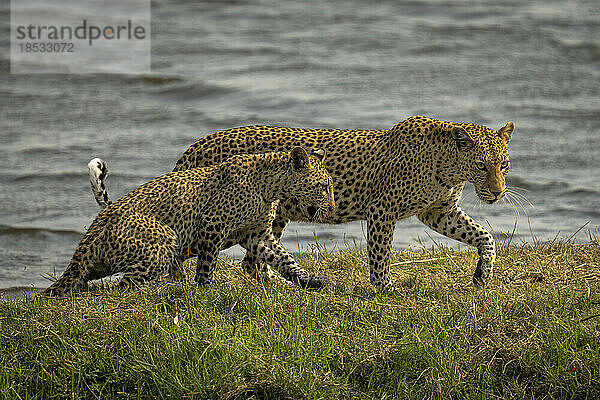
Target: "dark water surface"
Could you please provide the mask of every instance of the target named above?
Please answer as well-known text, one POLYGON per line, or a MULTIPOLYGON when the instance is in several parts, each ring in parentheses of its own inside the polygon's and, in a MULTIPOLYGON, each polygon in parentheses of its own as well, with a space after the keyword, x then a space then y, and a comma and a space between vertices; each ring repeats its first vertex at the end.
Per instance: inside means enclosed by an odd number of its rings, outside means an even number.
MULTIPOLYGON (((2 75, 0 93, 0 288, 19 286, 48 286, 42 274, 62 272, 86 228, 98 211, 89 189, 86 163, 96 155, 107 160, 112 174, 107 184, 114 200, 152 177, 171 171, 179 155, 196 139, 217 130, 257 123, 291 126, 381 129, 417 113, 445 120, 480 123, 497 129, 511 119, 517 126, 510 146, 512 166, 509 183, 532 202, 520 201, 516 241, 569 236, 587 222, 591 221, 577 237, 584 241, 588 230, 598 233, 600 222, 600 2, 596 1, 497 1, 493 2, 449 1, 367 2, 331 1, 190 2, 163 0, 153 2, 152 76, 118 75, 2 75)), ((344 248, 344 241, 365 242, 360 222, 336 226, 291 224, 283 241, 292 251, 312 241, 315 230, 319 239, 344 248)), ((499 233, 512 231, 517 216, 510 205, 481 206, 469 187, 462 205, 470 215, 499 233)), ((394 243, 395 248, 419 247, 416 238, 431 246, 433 240, 453 245, 412 218, 398 223, 394 243)), ((4 25, 0 35, 6 43, 9 9, 4 1, 0 12, 4 25)), ((10 58, 5 48, 0 61, 5 68, 10 58)), ((228 254, 238 257, 242 253, 235 249, 228 254)))

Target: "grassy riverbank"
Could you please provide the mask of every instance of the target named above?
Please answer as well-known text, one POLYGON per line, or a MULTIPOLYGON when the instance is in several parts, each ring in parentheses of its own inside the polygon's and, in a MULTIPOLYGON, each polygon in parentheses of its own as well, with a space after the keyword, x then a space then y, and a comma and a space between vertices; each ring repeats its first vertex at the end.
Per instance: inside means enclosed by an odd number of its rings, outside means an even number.
POLYGON ((378 294, 369 286, 364 251, 351 249, 331 254, 318 251, 301 259, 303 266, 331 280, 329 287, 317 293, 282 284, 261 285, 243 275, 239 267, 220 264, 215 283, 206 289, 193 286, 148 287, 123 293, 108 290, 62 299, 0 302, 0 395, 6 398, 249 398, 508 398, 600 398, 600 246, 595 238, 589 245, 557 243, 541 246, 500 247, 494 283, 486 290, 475 290, 470 283, 477 253, 439 248, 433 252, 395 252, 393 271, 396 290, 378 294))

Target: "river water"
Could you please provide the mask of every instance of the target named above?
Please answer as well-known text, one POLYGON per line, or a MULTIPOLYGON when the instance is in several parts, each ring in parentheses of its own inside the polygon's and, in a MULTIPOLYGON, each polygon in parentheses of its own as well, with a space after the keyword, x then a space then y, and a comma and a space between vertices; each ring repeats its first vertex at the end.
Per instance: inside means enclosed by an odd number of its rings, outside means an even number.
MULTIPOLYGON (((152 71, 151 75, 113 74, 79 75, 66 74, 8 75, 9 48, 2 48, 0 94, 0 288, 49 285, 43 274, 62 273, 85 229, 99 211, 89 189, 86 164, 93 157, 103 157, 110 165, 109 191, 114 200, 151 178, 171 170, 179 156, 195 140, 214 131, 251 124, 315 127, 381 129, 416 114, 447 120, 479 123, 497 129, 510 120, 517 125, 510 146, 512 167, 508 184, 528 198, 517 203, 518 214, 509 204, 481 205, 468 186, 462 208, 504 240, 517 224, 513 242, 567 238, 587 223, 574 239, 585 241, 589 234, 598 234, 600 219, 600 3, 596 1, 501 1, 488 2, 419 0, 403 2, 384 1, 370 4, 360 1, 260 1, 196 2, 159 0, 152 3, 152 71)), ((320 242, 343 249, 346 243, 365 244, 364 225, 353 223, 338 226, 291 224, 282 242, 291 250, 306 249, 316 233, 320 242)), ((433 241, 457 246, 413 219, 398 222, 394 243, 396 249, 430 247, 433 241)), ((1 8, 3 28, 7 28, 9 9, 4 2, 1 8)), ((235 248, 225 253, 234 258, 243 254, 235 248)), ((9 41, 7 29, 1 29, 2 42, 9 41)))

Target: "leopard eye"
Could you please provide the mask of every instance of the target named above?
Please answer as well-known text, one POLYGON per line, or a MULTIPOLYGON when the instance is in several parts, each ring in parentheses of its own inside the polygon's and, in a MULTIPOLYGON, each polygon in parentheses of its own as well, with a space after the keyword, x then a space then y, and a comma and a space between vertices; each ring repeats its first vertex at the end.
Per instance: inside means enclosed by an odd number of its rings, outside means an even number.
POLYGON ((487 167, 485 163, 481 162, 476 162, 475 164, 477 168, 478 169, 482 171, 487 171, 487 167))
POLYGON ((508 169, 509 165, 509 162, 507 161, 505 161, 501 163, 500 168, 503 170, 508 169))

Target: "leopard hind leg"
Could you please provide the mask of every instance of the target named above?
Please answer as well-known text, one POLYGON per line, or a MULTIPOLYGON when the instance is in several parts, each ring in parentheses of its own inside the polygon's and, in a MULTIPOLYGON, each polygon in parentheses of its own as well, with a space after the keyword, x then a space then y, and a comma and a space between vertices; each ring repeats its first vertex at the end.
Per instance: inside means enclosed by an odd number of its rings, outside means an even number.
POLYGON ((131 236, 123 244, 129 256, 119 260, 113 260, 120 265, 115 269, 125 274, 119 282, 119 287, 124 288, 148 283, 157 280, 168 271, 175 280, 185 281, 187 278, 182 266, 183 258, 179 256, 177 235, 171 228, 157 221, 153 217, 144 218, 144 223, 140 225, 136 236, 131 236))
POLYGON ((87 282, 91 279, 90 276, 98 275, 94 269, 94 264, 89 253, 89 246, 80 244, 76 250, 68 266, 59 279, 58 279, 41 293, 41 295, 50 297, 57 296, 63 296, 82 291, 87 289, 87 282))

